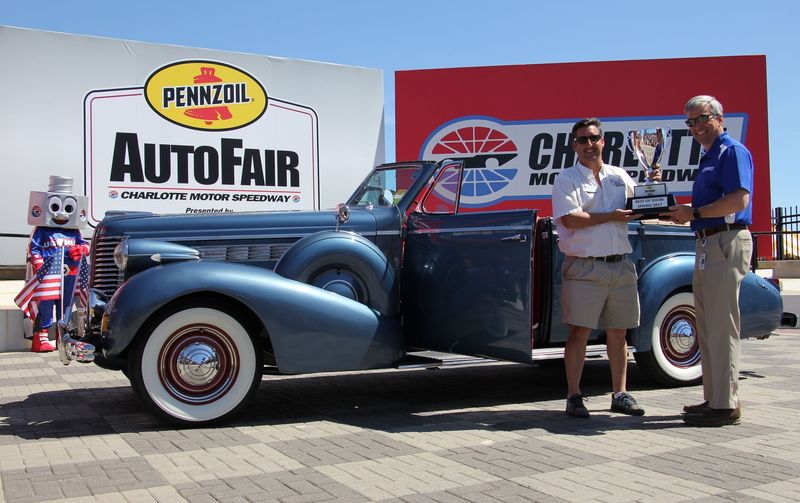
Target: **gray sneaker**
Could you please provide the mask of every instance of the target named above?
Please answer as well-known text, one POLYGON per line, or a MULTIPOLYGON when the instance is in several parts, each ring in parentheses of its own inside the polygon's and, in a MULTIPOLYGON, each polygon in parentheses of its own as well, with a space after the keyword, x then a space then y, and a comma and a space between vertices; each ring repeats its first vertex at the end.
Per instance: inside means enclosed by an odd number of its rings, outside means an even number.
POLYGON ((631 395, 626 392, 622 392, 618 397, 614 398, 612 394, 611 409, 612 411, 635 416, 641 416, 645 414, 645 410, 641 407, 631 395))
POLYGON ((589 411, 584 405, 584 401, 588 401, 588 399, 579 394, 571 396, 567 398, 566 413, 569 416, 579 418, 586 418, 590 417, 589 411))

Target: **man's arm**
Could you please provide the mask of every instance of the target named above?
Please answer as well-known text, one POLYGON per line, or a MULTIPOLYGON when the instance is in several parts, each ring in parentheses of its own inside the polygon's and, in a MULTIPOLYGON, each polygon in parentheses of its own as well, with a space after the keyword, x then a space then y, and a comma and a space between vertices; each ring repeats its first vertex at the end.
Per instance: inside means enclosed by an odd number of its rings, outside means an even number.
POLYGON ((618 209, 611 212, 603 212, 591 213, 583 211, 579 211, 567 214, 560 218, 562 225, 568 229, 578 229, 615 221, 626 222, 633 220, 639 216, 633 214, 632 210, 618 209))
MULTIPOLYGON (((749 192, 745 188, 741 188, 732 193, 727 194, 710 204, 700 207, 699 211, 702 218, 710 218, 723 217, 729 214, 743 210, 749 204, 750 196, 749 192)), ((669 218, 675 222, 681 224, 688 222, 693 219, 693 208, 689 205, 677 205, 670 207, 670 213, 662 213, 661 215, 669 218)))
POLYGON ((701 215, 705 218, 723 217, 729 214, 743 210, 749 204, 750 196, 749 192, 745 188, 740 188, 734 192, 727 194, 716 201, 700 208, 701 215))
MULTIPOLYGON (((568 183, 568 179, 560 174, 556 179, 552 195, 554 214, 557 224, 571 230, 584 228, 609 222, 626 222, 640 218, 640 214, 634 214, 631 210, 619 209, 609 212, 588 212, 582 209, 574 197, 576 189, 568 183)), ((626 192, 628 196, 633 195, 633 188, 636 184, 625 171, 620 174, 626 186, 626 192)))

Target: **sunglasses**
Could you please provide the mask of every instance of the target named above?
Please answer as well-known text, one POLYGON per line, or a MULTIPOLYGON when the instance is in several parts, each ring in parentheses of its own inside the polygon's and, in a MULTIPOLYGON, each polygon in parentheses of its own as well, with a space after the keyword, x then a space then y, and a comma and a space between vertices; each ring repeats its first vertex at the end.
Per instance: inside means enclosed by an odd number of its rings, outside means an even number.
POLYGON ((576 143, 583 145, 587 144, 588 142, 597 143, 602 139, 602 135, 591 135, 589 136, 583 136, 575 137, 574 140, 576 143))
POLYGON ((695 118, 690 118, 685 121, 685 123, 688 127, 692 127, 699 123, 701 124, 705 123, 718 116, 715 114, 701 114, 695 118))

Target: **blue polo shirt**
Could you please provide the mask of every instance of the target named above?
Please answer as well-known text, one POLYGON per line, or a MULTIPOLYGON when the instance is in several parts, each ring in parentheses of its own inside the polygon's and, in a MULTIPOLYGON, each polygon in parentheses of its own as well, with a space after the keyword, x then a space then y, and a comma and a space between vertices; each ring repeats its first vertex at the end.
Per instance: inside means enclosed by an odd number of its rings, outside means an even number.
MULTIPOLYGON (((701 207, 714 202, 725 195, 736 191, 741 188, 747 190, 751 196, 749 203, 744 209, 736 213, 734 222, 727 222, 750 225, 752 222, 753 166, 752 155, 743 144, 731 138, 727 133, 723 133, 701 157, 692 192, 692 207, 701 207)), ((724 217, 695 219, 691 221, 691 229, 695 231, 725 224, 724 217)))

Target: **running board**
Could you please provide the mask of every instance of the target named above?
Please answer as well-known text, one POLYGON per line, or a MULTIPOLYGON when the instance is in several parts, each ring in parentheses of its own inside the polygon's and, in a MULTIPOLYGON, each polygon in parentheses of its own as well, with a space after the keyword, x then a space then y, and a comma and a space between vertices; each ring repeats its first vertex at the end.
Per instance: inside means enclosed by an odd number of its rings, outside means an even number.
POLYGON ((497 363, 497 360, 486 358, 457 355, 453 355, 441 353, 434 353, 443 357, 434 357, 417 354, 408 354, 394 365, 396 369, 434 369, 446 367, 471 366, 485 364, 497 363))
MULTIPOLYGON (((495 359, 436 352, 427 352, 425 353, 438 355, 436 357, 419 354, 409 353, 401 360, 395 363, 394 368, 401 369, 435 369, 445 367, 471 366, 497 363, 501 361, 495 359)), ((564 359, 564 347, 554 347, 552 348, 543 348, 532 350, 532 360, 564 359)), ((586 352, 586 358, 592 358, 606 356, 606 344, 587 345, 586 352)), ((266 365, 263 369, 264 374, 272 374, 277 375, 282 374, 276 366, 266 365)), ((628 352, 632 353, 636 351, 633 346, 628 346, 628 352)))
MULTIPOLYGON (((552 347, 550 348, 542 348, 532 350, 532 360, 536 361, 537 360, 562 359, 564 358, 564 347, 552 347)), ((606 355, 606 344, 599 344, 597 345, 587 345, 586 350, 586 357, 589 358, 601 357, 606 355)), ((627 346, 628 353, 632 353, 636 351, 635 347, 631 346, 627 346)))
MULTIPOLYGON (((394 364, 394 368, 399 369, 436 369, 446 367, 471 366, 486 364, 498 363, 498 360, 488 358, 476 357, 428 351, 424 353, 438 355, 435 357, 408 353, 405 357, 394 364)), ((282 375, 277 366, 271 365, 265 365, 262 370, 264 375, 282 375)))

